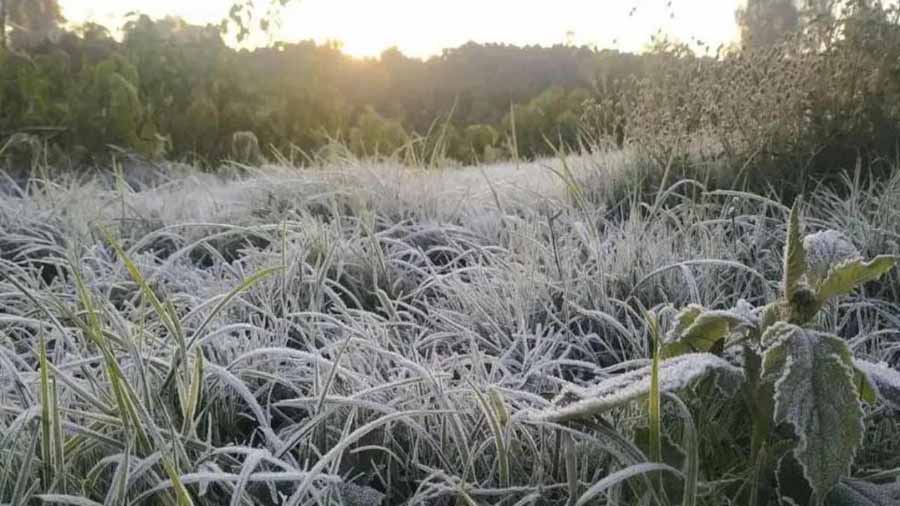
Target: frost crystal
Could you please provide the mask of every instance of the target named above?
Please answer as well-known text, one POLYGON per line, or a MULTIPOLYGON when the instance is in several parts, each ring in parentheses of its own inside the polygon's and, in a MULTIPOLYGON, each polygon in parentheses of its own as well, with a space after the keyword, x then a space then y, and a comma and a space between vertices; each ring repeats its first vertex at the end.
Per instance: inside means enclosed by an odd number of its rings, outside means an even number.
POLYGON ((844 261, 861 257, 860 252, 846 236, 836 230, 826 230, 813 234, 807 235, 803 240, 803 246, 807 257, 808 273, 813 277, 815 281, 824 279, 831 267, 844 261))

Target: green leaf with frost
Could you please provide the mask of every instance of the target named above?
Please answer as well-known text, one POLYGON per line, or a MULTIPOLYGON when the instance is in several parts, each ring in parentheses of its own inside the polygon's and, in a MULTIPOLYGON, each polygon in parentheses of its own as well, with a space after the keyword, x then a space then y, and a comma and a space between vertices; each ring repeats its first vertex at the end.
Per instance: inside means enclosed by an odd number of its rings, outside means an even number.
POLYGON ((868 262, 864 262, 861 258, 857 258, 846 260, 832 267, 826 276, 816 287, 817 299, 821 305, 828 300, 833 297, 848 294, 861 284, 878 279, 894 267, 898 257, 886 255, 882 255, 868 262))
MULTIPOLYGON (((786 340, 791 338, 801 328, 795 325, 782 321, 778 321, 768 327, 761 337, 761 344, 764 349, 770 349, 774 346, 781 345, 786 340)), ((772 360, 771 356, 767 354, 766 360, 772 360)))
POLYGON ((781 316, 780 305, 779 303, 775 302, 766 305, 759 310, 758 322, 756 330, 758 341, 762 343, 762 337, 767 332, 770 327, 778 322, 781 316))
POLYGON ((677 337, 683 335, 686 330, 692 325, 699 315, 706 310, 703 306, 696 304, 690 304, 679 312, 675 317, 676 325, 670 334, 677 337))
POLYGON ((660 357, 665 360, 688 354, 696 352, 691 345, 685 342, 679 341, 674 342, 664 343, 661 350, 660 357))
POLYGON ((779 338, 765 354, 763 378, 776 378, 774 422, 791 424, 798 439, 793 455, 803 467, 805 477, 813 490, 820 504, 836 484, 849 473, 850 466, 863 437, 863 414, 854 380, 853 358, 845 342, 839 338, 788 324, 778 324, 771 329, 779 331, 779 338))
POLYGON ((880 364, 860 359, 854 359, 854 365, 858 374, 863 377, 863 382, 872 392, 872 397, 875 397, 895 410, 900 410, 900 372, 884 364, 880 364))
POLYGON ((745 301, 740 301, 735 309, 727 310, 719 310, 705 311, 702 307, 695 305, 689 306, 676 317, 677 324, 669 337, 669 342, 664 348, 663 355, 665 359, 691 352, 707 352, 714 348, 718 343, 732 333, 755 328, 758 324, 758 319, 752 314, 752 307, 745 301))
POLYGON ((800 199, 795 203, 790 213, 784 257, 784 265, 783 269, 784 273, 783 284, 785 299, 791 300, 794 294, 801 285, 807 269, 806 255, 801 237, 801 228, 799 215, 800 199))
POLYGON ((861 258, 861 254, 854 244, 841 232, 834 230, 826 230, 805 236, 803 242, 804 250, 806 255, 807 273, 810 283, 816 284, 825 278, 833 266, 849 260, 861 258))
POLYGON ((860 370, 858 366, 857 366, 854 372, 854 384, 855 384, 861 400, 869 404, 875 404, 878 400, 878 390, 876 385, 872 381, 870 377, 860 370))
MULTIPOLYGON (((589 417, 643 398, 650 393, 652 368, 649 366, 606 379, 595 385, 588 387, 571 386, 566 388, 554 399, 552 407, 530 414, 530 418, 553 422, 589 417)), ((744 378, 742 370, 716 355, 705 353, 694 353, 662 361, 659 365, 659 389, 661 393, 679 391, 708 376, 715 375, 722 390, 735 391, 744 378)))

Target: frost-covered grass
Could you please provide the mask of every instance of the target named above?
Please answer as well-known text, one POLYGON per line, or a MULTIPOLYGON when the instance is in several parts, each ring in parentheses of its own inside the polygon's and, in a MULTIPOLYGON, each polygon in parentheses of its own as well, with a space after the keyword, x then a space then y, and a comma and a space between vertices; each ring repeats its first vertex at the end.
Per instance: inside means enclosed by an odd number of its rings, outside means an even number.
MULTIPOLYGON (((571 425, 516 415, 545 408, 563 390, 584 391, 599 381, 646 364, 652 353, 644 309, 697 304, 716 309, 766 300, 778 287, 787 207, 766 198, 734 192, 704 192, 700 184, 683 181, 647 204, 628 198, 628 156, 614 153, 547 162, 423 173, 380 164, 297 171, 269 166, 226 178, 182 171, 151 186, 131 186, 125 179, 55 178, 12 183, 0 202, 0 504, 27 504, 35 498, 65 503, 76 495, 101 504, 570 504, 605 476, 647 460, 645 410, 638 405, 571 425)), ((839 195, 825 189, 806 198, 808 232, 832 228, 843 231, 865 256, 900 253, 900 175, 886 184, 868 188, 849 180, 839 195)), ((698 430, 700 504, 720 505, 752 474, 753 464, 740 449, 750 432, 729 400, 692 402, 690 392, 682 394, 698 430)), ((900 286, 895 272, 830 309, 820 325, 848 340, 857 355, 896 366, 900 363, 900 286)), ((897 413, 881 410, 866 413, 866 438, 853 475, 891 480, 898 477, 900 441, 897 413)), ((686 429, 675 415, 663 417, 667 451, 676 451, 686 429)), ((597 504, 612 504, 636 480, 617 482, 597 504)), ((653 499, 674 505, 678 500, 653 493, 653 499)))

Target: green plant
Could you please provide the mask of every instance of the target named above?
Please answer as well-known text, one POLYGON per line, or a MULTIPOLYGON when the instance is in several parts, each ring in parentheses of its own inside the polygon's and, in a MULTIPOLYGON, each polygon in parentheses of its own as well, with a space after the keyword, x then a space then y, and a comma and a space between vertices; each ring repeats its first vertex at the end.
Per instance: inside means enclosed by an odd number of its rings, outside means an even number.
MULTIPOLYGON (((712 310, 693 304, 679 312, 664 342, 657 346, 652 365, 606 380, 589 389, 567 389, 555 400, 555 406, 540 413, 537 418, 553 422, 589 418, 615 407, 649 397, 651 459, 663 465, 660 448, 659 409, 660 392, 675 392, 714 374, 718 385, 729 392, 740 392, 752 426, 748 449, 751 471, 737 495, 750 505, 790 500, 795 504, 853 504, 867 494, 853 490, 863 488, 887 502, 871 499, 861 504, 896 504, 896 487, 879 491, 875 485, 850 479, 851 466, 865 434, 863 402, 874 404, 882 402, 899 409, 900 374, 890 368, 854 357, 846 341, 821 330, 819 312, 835 298, 849 293, 863 283, 875 281, 894 267, 899 257, 883 255, 866 262, 855 247, 841 233, 831 230, 801 237, 799 202, 791 209, 785 246, 782 291, 777 299, 757 308, 742 300, 731 310, 712 310)), ((656 314, 646 315, 651 329, 656 328, 656 314)))

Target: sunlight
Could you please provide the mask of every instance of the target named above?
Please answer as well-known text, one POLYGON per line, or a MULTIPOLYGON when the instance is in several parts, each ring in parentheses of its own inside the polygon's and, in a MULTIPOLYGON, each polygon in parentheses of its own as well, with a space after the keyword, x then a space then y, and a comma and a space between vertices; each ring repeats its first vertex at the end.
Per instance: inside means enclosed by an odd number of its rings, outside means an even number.
MULTIPOLYGON (((664 0, 628 0, 606 1, 562 0, 553 2, 530 0, 459 0, 450 5, 445 2, 405 0, 295 0, 280 15, 280 29, 271 34, 272 39, 291 41, 313 39, 319 42, 340 40, 346 53, 356 57, 376 57, 385 49, 396 46, 409 56, 424 57, 439 54, 443 48, 456 47, 470 41, 482 43, 499 42, 518 45, 551 45, 569 42, 580 45, 638 51, 646 45, 654 33, 661 31, 683 41, 701 40, 711 46, 733 42, 738 34, 734 21, 734 10, 739 0, 719 0, 668 2, 664 0)), ((112 26, 120 26, 125 15, 132 11, 144 12, 154 17, 177 15, 192 23, 217 23, 226 16, 230 2, 226 0, 199 0, 191 2, 160 0, 151 3, 141 0, 61 0, 65 15, 73 24, 89 20, 112 26)), ((255 44, 264 44, 270 40, 258 35, 251 40, 255 44)))

